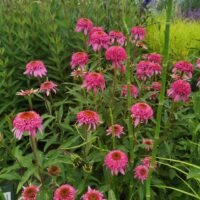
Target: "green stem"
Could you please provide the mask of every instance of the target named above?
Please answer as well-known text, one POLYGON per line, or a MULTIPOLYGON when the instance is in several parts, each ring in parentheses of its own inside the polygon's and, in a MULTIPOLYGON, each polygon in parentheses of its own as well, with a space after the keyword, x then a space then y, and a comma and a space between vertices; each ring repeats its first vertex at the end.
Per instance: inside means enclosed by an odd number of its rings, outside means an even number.
POLYGON ((43 181, 40 168, 39 166, 39 162, 37 152, 37 147, 36 142, 34 137, 30 136, 30 140, 31 146, 33 153, 35 161, 35 164, 38 169, 38 173, 40 178, 40 182, 43 186, 43 181))
POLYGON ((92 136, 90 131, 86 131, 85 142, 86 146, 85 144, 85 150, 84 155, 86 163, 87 163, 87 159, 91 146, 91 136, 92 136))
POLYGON ((99 71, 102 72, 101 63, 101 50, 99 50, 98 53, 98 61, 99 71))
MULTIPOLYGON (((129 110, 132 104, 131 89, 131 74, 130 57, 130 46, 129 48, 130 42, 127 41, 127 47, 126 49, 128 57, 126 65, 126 77, 128 90, 127 103, 127 110, 129 110)), ((127 123, 128 127, 129 147, 130 157, 130 169, 132 172, 134 160, 134 145, 133 141, 134 137, 133 128, 132 119, 129 112, 128 113, 128 119, 127 123)), ((126 22, 125 9, 125 0, 122 0, 122 18, 124 26, 126 31, 127 37, 128 38, 129 33, 129 29, 126 22)), ((130 179, 129 190, 129 200, 131 200, 133 195, 133 186, 134 188, 133 182, 133 178, 130 179)))
POLYGON ((31 96, 32 95, 28 96, 28 101, 30 110, 33 110, 33 105, 31 96))
POLYGON ((112 145, 114 150, 116 146, 116 139, 114 133, 114 122, 113 118, 112 109, 110 106, 109 109, 110 117, 112 129, 112 145))
POLYGON ((160 130, 162 113, 164 102, 165 94, 166 80, 167 74, 167 70, 169 55, 170 34, 170 27, 172 11, 173 4, 173 0, 168 0, 167 9, 167 14, 165 32, 165 37, 163 54, 164 56, 164 63, 162 71, 162 75, 161 84, 162 86, 161 91, 159 95, 159 102, 156 117, 156 125, 154 139, 154 147, 152 153, 151 166, 149 171, 148 178, 146 182, 146 200, 150 200, 151 199, 151 195, 150 191, 151 187, 151 181, 154 163, 155 163, 157 152, 157 148, 159 141, 160 130))

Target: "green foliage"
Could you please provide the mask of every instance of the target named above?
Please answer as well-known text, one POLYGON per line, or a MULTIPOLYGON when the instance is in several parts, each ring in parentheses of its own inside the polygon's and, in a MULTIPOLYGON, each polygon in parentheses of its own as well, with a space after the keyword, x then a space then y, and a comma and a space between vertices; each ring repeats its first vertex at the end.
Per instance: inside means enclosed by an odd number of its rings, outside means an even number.
MULTIPOLYGON (((0 182, 13 181, 17 183, 17 192, 19 197, 23 186, 30 184, 42 185, 38 199, 45 200, 51 199, 55 188, 64 183, 68 183, 76 187, 78 199, 87 190, 87 186, 93 187, 103 192, 109 200, 128 199, 128 190, 130 186, 130 180, 133 180, 132 199, 145 199, 145 187, 133 178, 133 167, 140 163, 140 159, 152 153, 146 151, 141 143, 143 138, 153 138, 155 123, 155 118, 147 125, 135 130, 137 139, 132 150, 127 126, 130 115, 126 97, 120 97, 121 86, 127 82, 124 76, 119 77, 114 97, 112 92, 113 78, 112 66, 104 60, 104 51, 101 52, 101 64, 104 68, 106 83, 106 89, 95 96, 92 92, 87 92, 81 88, 82 80, 71 78, 70 57, 75 51, 87 51, 90 56, 90 62, 88 68, 95 71, 99 62, 98 57, 90 48, 84 46, 84 37, 82 33, 74 33, 76 20, 82 17, 90 18, 96 26, 102 26, 108 32, 116 29, 125 32, 127 31, 122 18, 122 7, 121 0, 97 0, 93 1, 85 0, 47 0, 43 1, 21 0, 11 0, 9 1, 0 1, 0 86, 1 90, 0 107, 0 182), (44 79, 38 79, 23 75, 27 62, 38 59, 43 60, 48 71, 47 79, 52 80, 58 85, 58 90, 56 95, 47 96, 41 93, 31 96, 34 110, 41 114, 43 122, 43 133, 37 135, 37 148, 34 156, 28 135, 25 133, 22 140, 18 141, 13 137, 12 127, 12 121, 16 114, 23 111, 29 110, 29 102, 26 97, 16 96, 16 92, 32 88, 36 89, 44 79), (123 124, 125 134, 122 138, 116 140, 116 147, 128 154, 133 153, 134 161, 133 166, 129 166, 126 175, 113 177, 103 164, 106 153, 112 149, 113 141, 106 134, 106 130, 113 122, 123 124), (103 123, 86 138, 86 129, 77 127, 76 122, 76 114, 83 109, 97 109, 103 123), (51 165, 56 165, 61 169, 61 173, 55 177, 50 175, 47 170, 51 165), (115 106, 110 106, 113 100, 115 106), (36 164, 36 156, 39 160, 36 164)), ((199 92, 194 92, 188 104, 178 103, 172 108, 172 101, 166 98, 164 102, 164 114, 161 120, 161 135, 157 161, 158 169, 153 173, 152 184, 152 199, 181 199, 199 198, 199 168, 200 162, 198 156, 200 152, 199 135, 200 125, 199 92)), ((133 0, 127 0, 125 4, 125 13, 128 30, 135 25, 148 25, 147 50, 134 50, 130 42, 130 53, 128 57, 132 71, 130 80, 141 89, 143 84, 135 78, 135 63, 141 59, 142 53, 155 52, 161 52, 163 45, 163 18, 159 19, 159 24, 149 25, 156 21, 146 12, 143 16, 133 0)), ((172 26, 171 39, 170 64, 180 59, 190 59, 195 60, 199 55, 200 39, 198 34, 200 29, 198 23, 175 20, 172 26)), ((142 91, 138 100, 130 99, 131 104, 138 101, 149 102, 155 111, 159 103, 148 100, 150 96, 156 92, 142 91)), ((168 74, 167 85, 168 89, 172 80, 168 74)), ((200 75, 199 71, 195 70, 196 76, 200 75)), ((192 82, 196 83, 195 77, 192 82)))

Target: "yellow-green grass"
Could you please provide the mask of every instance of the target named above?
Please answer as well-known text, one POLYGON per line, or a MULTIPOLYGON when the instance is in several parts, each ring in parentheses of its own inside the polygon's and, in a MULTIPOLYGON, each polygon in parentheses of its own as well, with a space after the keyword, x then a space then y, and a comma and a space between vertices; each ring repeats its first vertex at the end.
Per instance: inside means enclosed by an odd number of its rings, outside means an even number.
MULTIPOLYGON (((194 21, 189 21, 178 19, 174 19, 172 25, 171 24, 170 49, 170 54, 171 58, 175 60, 188 59, 199 57, 200 57, 200 22, 194 21)), ((161 53, 163 48, 164 36, 164 30, 165 26, 164 17, 159 17, 157 20, 158 23, 156 23, 147 27, 148 31, 147 40, 146 40, 150 51, 161 53)))

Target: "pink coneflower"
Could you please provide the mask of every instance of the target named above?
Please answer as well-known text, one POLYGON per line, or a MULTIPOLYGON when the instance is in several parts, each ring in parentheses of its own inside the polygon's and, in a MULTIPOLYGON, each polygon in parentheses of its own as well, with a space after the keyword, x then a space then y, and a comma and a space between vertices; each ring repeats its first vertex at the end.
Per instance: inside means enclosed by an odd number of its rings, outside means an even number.
POLYGON ((140 41, 135 41, 136 48, 137 47, 141 47, 141 48, 146 50, 147 49, 149 48, 142 42, 140 41))
POLYGON ((108 47, 110 38, 109 38, 108 34, 103 31, 99 31, 101 30, 97 31, 94 31, 90 34, 89 39, 89 46, 92 46, 94 51, 97 51, 101 49, 102 48, 107 49, 108 47))
POLYGON ((175 64, 173 69, 172 71, 175 75, 178 71, 179 72, 181 76, 185 75, 190 78, 192 78, 193 72, 193 65, 191 63, 184 61, 180 61, 175 64))
POLYGON ((92 190, 89 186, 88 188, 88 191, 83 195, 81 199, 84 200, 106 200, 104 197, 103 193, 97 190, 93 189, 92 190))
POLYGON ((139 180, 143 183, 145 179, 146 180, 148 176, 148 168, 144 165, 138 165, 134 170, 135 174, 134 175, 135 178, 139 180))
MULTIPOLYGON (((132 97, 137 98, 138 94, 138 88, 134 85, 130 85, 131 95, 132 97)), ((128 94, 128 85, 123 85, 122 88, 121 92, 121 96, 127 96, 128 94)))
POLYGON ((147 60, 151 62, 158 63, 160 64, 161 62, 161 55, 156 53, 152 53, 148 54, 144 55, 144 56, 147 60))
POLYGON ((45 92, 48 97, 50 93, 52 90, 55 94, 56 92, 57 85, 52 81, 46 81, 40 85, 40 92, 45 92))
POLYGON ((85 76, 87 72, 85 71, 80 70, 78 69, 79 70, 74 70, 71 72, 71 76, 75 78, 84 77, 85 76))
POLYGON ((37 195, 39 191, 39 187, 34 185, 30 185, 26 187, 23 187, 22 195, 22 199, 25 200, 35 200, 37 199, 37 195))
POLYGON ((87 91, 89 91, 93 89, 94 93, 97 93, 98 89, 102 90, 102 92, 105 88, 105 83, 104 76, 100 73, 92 72, 88 72, 84 77, 84 82, 82 86, 82 88, 87 88, 87 91))
POLYGON ((143 138, 142 141, 142 143, 147 151, 149 151, 153 149, 153 140, 151 139, 147 139, 143 138))
POLYGON ((65 185, 62 185, 58 188, 55 190, 53 200, 75 200, 75 195, 76 191, 75 188, 68 184, 63 184, 65 185))
MULTIPOLYGON (((150 89, 153 91, 158 92, 161 90, 161 83, 159 82, 153 82, 150 89)), ((158 93, 152 95, 151 94, 150 99, 156 100, 154 99, 157 99, 158 93)))
POLYGON ((35 137, 39 128, 40 132, 42 128, 42 120, 40 116, 40 115, 33 111, 28 111, 26 112, 22 112, 17 114, 13 121, 13 130, 14 134, 17 139, 21 139, 22 136, 24 132, 28 132, 28 133, 31 137, 35 137))
POLYGON ((159 82, 153 82, 151 86, 151 88, 155 91, 160 91, 161 89, 161 83, 159 82))
POLYGON ((152 68, 154 75, 161 74, 161 65, 158 63, 152 63, 152 68))
POLYGON ((89 36, 92 36, 90 35, 96 31, 103 31, 105 30, 101 27, 92 27, 92 28, 89 33, 89 36))
POLYGON ((131 30, 131 33, 134 37, 135 40, 144 40, 145 34, 146 36, 146 31, 144 27, 143 27, 135 26, 137 27, 133 27, 131 30))
POLYGON ((84 18, 80 18, 77 23, 76 26, 75 31, 78 32, 84 31, 84 33, 86 36, 91 29, 92 29, 93 25, 92 21, 89 19, 84 18))
POLYGON ((120 45, 123 46, 124 45, 126 41, 126 37, 124 36, 122 32, 116 31, 111 31, 109 34, 111 42, 112 45, 115 41, 120 45))
POLYGON ((77 114, 77 118, 78 126, 86 125, 88 128, 89 131, 92 127, 95 130, 97 126, 97 125, 101 123, 99 115, 94 111, 90 110, 85 110, 83 111, 82 111, 77 114))
POLYGON ((109 47, 106 51, 105 56, 106 56, 106 60, 107 60, 111 61, 114 68, 114 69, 119 68, 120 72, 124 74, 125 68, 122 63, 125 62, 125 61, 127 57, 126 52, 124 48, 120 46, 111 46, 113 47, 109 47))
POLYGON ((183 80, 176 80, 178 81, 174 81, 171 85, 171 87, 168 91, 167 89, 167 95, 172 98, 175 102, 179 101, 183 101, 184 102, 188 101, 189 96, 191 93, 191 87, 189 83, 187 81, 183 80))
POLYGON ((87 53, 83 52, 77 52, 72 55, 70 64, 72 69, 76 68, 78 66, 82 69, 80 70, 84 70, 85 69, 85 65, 87 64, 89 59, 87 58, 89 58, 87 53))
MULTIPOLYGON (((151 160, 152 158, 148 156, 149 157, 146 157, 141 160, 142 164, 148 168, 149 169, 151 165, 151 160)), ((157 167, 157 164, 155 161, 154 166, 154 171, 157 167)))
POLYGON ((45 66, 43 62, 39 60, 34 60, 36 61, 31 61, 28 63, 27 63, 25 72, 23 73, 26 75, 33 75, 35 77, 42 77, 46 75, 47 71, 45 66))
POLYGON ((31 89, 29 90, 21 90, 21 91, 16 93, 16 95, 23 96, 29 96, 33 94, 36 94, 38 91, 38 89, 31 89))
POLYGON ((152 66, 153 64, 151 62, 147 61, 141 61, 137 64, 136 69, 136 74, 138 79, 142 80, 146 80, 148 78, 152 77, 154 74, 153 66, 152 66))
POLYGON ((128 164, 128 159, 127 155, 123 152, 119 150, 115 150, 111 151, 107 154, 105 158, 104 163, 105 164, 107 168, 111 170, 112 175, 118 175, 118 173, 120 173, 124 175, 125 173, 126 168, 128 164))
POLYGON ((196 64, 197 68, 200 68, 200 58, 198 58, 196 64))
POLYGON ((145 103, 138 103, 134 104, 131 108, 131 116, 134 122, 135 127, 139 124, 144 122, 147 123, 149 119, 153 118, 153 110, 150 105, 149 105, 145 103))
POLYGON ((107 134, 108 135, 112 135, 114 132, 114 136, 118 138, 120 138, 122 134, 124 134, 123 130, 124 128, 124 127, 118 124, 113 124, 115 125, 111 126, 106 130, 107 134))

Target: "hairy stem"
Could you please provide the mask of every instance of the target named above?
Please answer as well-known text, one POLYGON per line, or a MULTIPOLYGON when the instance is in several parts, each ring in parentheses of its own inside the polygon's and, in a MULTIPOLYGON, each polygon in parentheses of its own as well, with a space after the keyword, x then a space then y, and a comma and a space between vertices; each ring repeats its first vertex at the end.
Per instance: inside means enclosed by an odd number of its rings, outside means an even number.
POLYGON ((173 0, 168 0, 167 5, 167 14, 165 32, 165 36, 163 53, 164 59, 164 63, 162 71, 162 77, 161 82, 162 86, 161 91, 159 95, 159 100, 157 112, 156 117, 156 125, 154 139, 154 147, 152 151, 151 167, 150 168, 147 181, 146 182, 146 200, 150 200, 151 199, 151 195, 150 191, 151 187, 151 181, 153 169, 153 167, 155 163, 157 153, 157 149, 159 141, 160 129, 161 123, 161 119, 164 102, 165 94, 166 80, 167 74, 167 70, 169 55, 170 34, 170 27, 172 11, 173 4, 173 0))
POLYGON ((116 143, 116 141, 114 133, 114 123, 112 111, 112 109, 110 106, 109 110, 111 123, 112 129, 112 145, 113 149, 115 149, 116 143))
POLYGON ((43 181, 41 172, 39 164, 39 161, 37 153, 37 147, 36 142, 34 137, 30 136, 30 140, 31 146, 33 153, 35 161, 35 164, 38 169, 38 173, 40 178, 40 182, 43 186, 43 181))
MULTIPOLYGON (((128 57, 126 65, 126 78, 128 90, 127 103, 127 110, 129 110, 132 104, 131 89, 131 72, 130 57, 130 42, 127 41, 127 47, 126 49, 128 57)), ((130 169, 132 172, 134 160, 134 142, 133 144, 134 137, 132 121, 132 119, 129 112, 128 113, 128 119, 127 123, 128 127, 129 147, 130 155, 130 169)), ((128 37, 129 33, 129 29, 126 22, 125 9, 125 0, 122 0, 122 18, 125 30, 126 30, 127 38, 130 38, 128 37)), ((130 179, 129 190, 129 200, 131 200, 133 195, 133 186, 134 188, 133 182, 133 178, 130 179)))

